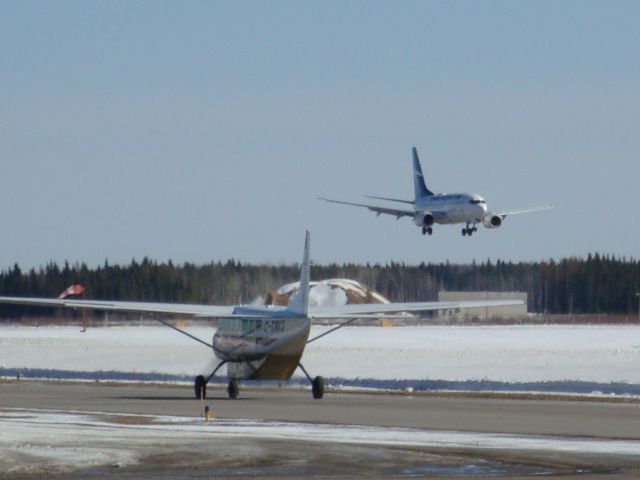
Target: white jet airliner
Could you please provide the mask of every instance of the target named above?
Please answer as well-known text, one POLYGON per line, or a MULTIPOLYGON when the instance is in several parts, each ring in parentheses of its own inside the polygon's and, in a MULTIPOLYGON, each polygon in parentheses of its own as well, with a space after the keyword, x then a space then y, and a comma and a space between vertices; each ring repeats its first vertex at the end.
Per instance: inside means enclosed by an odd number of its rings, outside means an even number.
POLYGON ((319 376, 312 379, 299 361, 307 344, 327 335, 357 319, 378 321, 382 318, 397 318, 401 312, 412 312, 417 313, 438 310, 455 310, 467 308, 518 305, 523 304, 522 300, 503 300, 369 304, 353 304, 338 306, 309 306, 310 276, 310 237, 307 231, 305 243, 299 290, 286 307, 246 305, 227 306, 88 300, 12 297, 0 297, 0 303, 5 303, 54 307, 83 308, 106 311, 130 312, 212 318, 217 318, 219 322, 211 343, 196 337, 159 317, 154 319, 194 340, 211 348, 220 362, 208 377, 198 375, 195 379, 195 398, 206 398, 206 385, 220 368, 226 364, 229 381, 227 391, 230 398, 236 398, 239 392, 238 380, 247 379, 274 380, 289 380, 298 366, 311 383, 313 398, 322 398, 324 393, 324 379, 319 376), (327 331, 309 339, 311 323, 316 319, 332 319, 338 324, 327 331))
POLYGON ((488 212, 486 201, 481 196, 470 193, 435 194, 426 187, 416 148, 413 146, 413 171, 415 196, 413 201, 393 198, 373 196, 367 196, 367 198, 397 202, 411 205, 412 209, 399 209, 330 199, 322 197, 320 199, 334 203, 364 207, 379 214, 393 215, 398 219, 404 216, 412 217, 415 224, 422 229, 423 235, 433 233, 433 224, 449 224, 466 223, 461 234, 471 236, 477 229, 476 225, 481 223, 487 228, 496 228, 501 226, 506 216, 550 209, 552 205, 494 212, 488 212))

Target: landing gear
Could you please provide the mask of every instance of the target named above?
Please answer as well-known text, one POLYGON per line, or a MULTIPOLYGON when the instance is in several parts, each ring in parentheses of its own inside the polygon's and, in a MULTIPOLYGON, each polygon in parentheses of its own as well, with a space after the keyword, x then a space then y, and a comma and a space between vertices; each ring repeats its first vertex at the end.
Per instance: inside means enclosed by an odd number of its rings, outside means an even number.
POLYGON ((239 391, 239 386, 237 381, 233 379, 229 381, 227 389, 228 395, 230 399, 234 399, 238 397, 239 391))
POLYGON ((316 376, 313 380, 304 367, 299 363, 298 365, 301 369, 310 382, 312 386, 312 394, 314 399, 322 399, 324 394, 324 379, 320 376, 316 376))
POLYGON ((313 379, 312 384, 312 394, 314 399, 322 399, 324 394, 324 381, 323 377, 319 376, 317 376, 313 379))
POLYGON ((466 227, 462 229, 462 235, 465 236, 467 235, 470 236, 475 232, 477 231, 477 227, 475 225, 475 221, 471 227, 469 223, 468 222, 466 227))
MULTIPOLYGON (((203 375, 199 375, 195 378, 194 387, 195 398, 198 400, 205 399, 206 397, 206 388, 207 384, 215 374, 223 365, 228 362, 224 361, 217 365, 213 372, 206 379, 203 375)), ((236 395, 237 397, 237 390, 236 395)))
POLYGON ((424 235, 429 234, 427 235, 432 235, 433 231, 432 227, 422 227, 422 234, 424 235))
POLYGON ((205 399, 206 397, 206 384, 207 384, 206 380, 203 375, 198 375, 195 379, 195 398, 198 399, 205 399))

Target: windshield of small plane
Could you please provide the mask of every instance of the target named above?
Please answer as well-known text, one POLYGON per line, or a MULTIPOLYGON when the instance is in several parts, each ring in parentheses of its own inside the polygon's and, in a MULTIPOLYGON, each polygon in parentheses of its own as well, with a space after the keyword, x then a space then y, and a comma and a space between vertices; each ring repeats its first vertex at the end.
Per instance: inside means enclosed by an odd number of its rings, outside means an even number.
POLYGON ((221 333, 231 335, 244 335, 252 333, 262 328, 262 319, 236 319, 226 318, 219 321, 218 331, 221 333))
POLYGON ((486 201, 482 199, 472 199, 468 201, 470 202, 468 203, 473 204, 486 204, 486 201))
POLYGON ((285 329, 285 320, 281 319, 245 319, 226 318, 220 320, 218 326, 218 333, 226 335, 240 335, 245 336, 254 334, 260 332, 272 333, 283 332, 285 329))

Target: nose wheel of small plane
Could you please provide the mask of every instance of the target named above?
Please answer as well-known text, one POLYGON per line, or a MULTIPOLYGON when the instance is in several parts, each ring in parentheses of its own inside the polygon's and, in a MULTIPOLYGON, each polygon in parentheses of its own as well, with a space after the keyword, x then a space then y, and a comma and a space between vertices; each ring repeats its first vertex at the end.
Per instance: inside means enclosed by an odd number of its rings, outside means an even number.
POLYGON ((228 395, 230 399, 234 399, 238 397, 239 391, 239 386, 237 381, 235 380, 230 380, 227 389, 228 395))
POLYGON ((432 227, 422 227, 422 234, 424 235, 429 234, 427 235, 432 235, 433 231, 432 227))

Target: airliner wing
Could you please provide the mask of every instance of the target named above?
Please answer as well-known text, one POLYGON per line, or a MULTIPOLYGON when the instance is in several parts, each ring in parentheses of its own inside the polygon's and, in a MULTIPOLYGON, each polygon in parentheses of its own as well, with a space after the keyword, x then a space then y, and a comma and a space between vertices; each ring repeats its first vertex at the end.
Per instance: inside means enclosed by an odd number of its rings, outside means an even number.
POLYGON ((415 210, 409 210, 381 207, 372 205, 349 202, 329 199, 323 197, 319 197, 319 199, 329 202, 334 203, 355 206, 363 207, 375 212, 377 215, 384 214, 394 215, 397 219, 403 216, 408 216, 412 217, 416 214, 415 210))
POLYGON ((413 201, 403 199, 399 199, 386 197, 376 196, 366 195, 363 197, 373 199, 389 201, 408 204, 413 205, 415 205, 415 202, 413 201))
MULTIPOLYGON (((89 300, 60 299, 17 297, 0 297, 0 303, 5 303, 49 307, 83 308, 107 311, 112 311, 142 313, 175 314, 188 316, 201 317, 233 317, 236 306, 226 306, 160 303, 113 301, 89 300)), ((237 315, 246 318, 252 315, 237 315)))
POLYGON ((554 208, 553 205, 547 205, 545 206, 533 207, 521 209, 517 209, 497 212, 493 214, 503 218, 508 215, 512 215, 526 213, 546 210, 554 208))
POLYGON ((483 300, 479 301, 425 302, 396 303, 380 304, 352 304, 340 306, 309 307, 309 317, 319 319, 333 318, 337 319, 364 318, 384 316, 386 314, 395 314, 404 312, 413 313, 417 313, 438 310, 455 310, 469 308, 492 307, 523 305, 523 300, 483 300))

